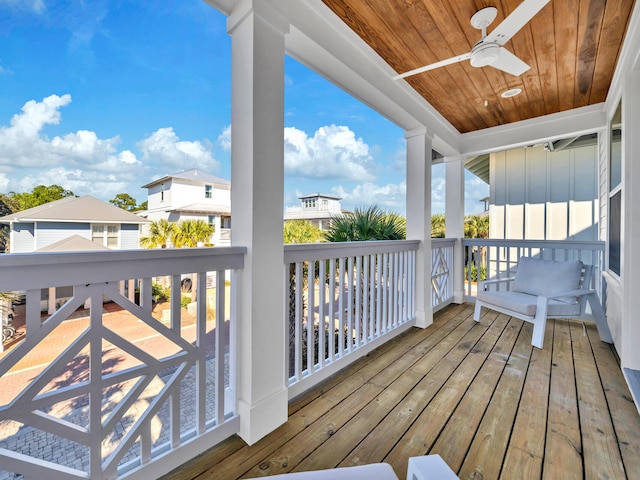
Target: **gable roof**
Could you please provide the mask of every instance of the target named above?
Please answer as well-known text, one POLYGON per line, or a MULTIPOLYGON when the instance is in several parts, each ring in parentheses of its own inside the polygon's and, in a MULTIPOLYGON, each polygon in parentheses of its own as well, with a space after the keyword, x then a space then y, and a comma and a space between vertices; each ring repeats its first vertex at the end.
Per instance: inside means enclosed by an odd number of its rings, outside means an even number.
POLYGON ((78 197, 66 197, 62 199, 8 215, 0 218, 0 223, 25 222, 49 221, 68 222, 96 222, 109 223, 132 224, 148 223, 149 221, 139 216, 108 203, 88 195, 78 197))
POLYGON ((140 187, 143 188, 149 188, 160 183, 168 181, 172 179, 177 179, 206 184, 230 185, 230 181, 207 173, 197 169, 189 170, 174 174, 165 176, 140 187))
POLYGON ((76 234, 58 241, 36 250, 38 252, 64 252, 81 251, 104 250, 109 250, 109 248, 76 234))

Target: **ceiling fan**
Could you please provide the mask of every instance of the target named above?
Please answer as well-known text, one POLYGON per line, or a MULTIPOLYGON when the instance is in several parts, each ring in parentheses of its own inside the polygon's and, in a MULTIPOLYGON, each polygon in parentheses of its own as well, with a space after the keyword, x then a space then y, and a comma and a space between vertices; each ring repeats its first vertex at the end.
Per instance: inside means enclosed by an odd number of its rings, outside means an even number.
POLYGON ((482 37, 472 48, 470 52, 447 59, 403 73, 394 77, 394 79, 400 79, 430 70, 469 59, 473 67, 491 66, 515 76, 520 76, 531 67, 502 46, 507 42, 547 4, 551 0, 524 0, 518 7, 495 28, 488 36, 485 29, 496 19, 497 11, 496 7, 487 7, 478 11, 471 17, 470 22, 473 27, 482 31, 482 37))

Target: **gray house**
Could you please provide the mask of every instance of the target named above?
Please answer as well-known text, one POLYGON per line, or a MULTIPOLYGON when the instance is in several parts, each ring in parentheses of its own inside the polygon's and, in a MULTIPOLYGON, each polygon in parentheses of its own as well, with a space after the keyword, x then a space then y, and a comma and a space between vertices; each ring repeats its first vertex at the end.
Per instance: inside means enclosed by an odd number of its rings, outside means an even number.
POLYGON ((139 237, 140 225, 148 222, 148 220, 110 204, 87 195, 80 197, 68 197, 33 208, 0 217, 0 223, 9 224, 10 234, 9 253, 22 253, 43 251, 51 245, 76 235, 96 243, 96 250, 106 247, 110 249, 139 249, 139 237))

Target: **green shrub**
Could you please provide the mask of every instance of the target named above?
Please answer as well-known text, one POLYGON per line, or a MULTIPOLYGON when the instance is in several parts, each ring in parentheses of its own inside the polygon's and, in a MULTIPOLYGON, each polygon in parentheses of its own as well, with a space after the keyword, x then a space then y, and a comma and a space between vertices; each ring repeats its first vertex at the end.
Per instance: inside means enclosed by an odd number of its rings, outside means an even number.
POLYGON ((181 295, 181 301, 180 299, 181 308, 186 308, 192 301, 190 293, 189 295, 181 295))
MULTIPOLYGON (((478 282, 478 276, 477 267, 474 262, 471 266, 471 282, 478 282)), ((480 281, 485 281, 487 278, 486 271, 486 267, 483 265, 481 265, 480 270, 480 281)), ((465 267, 464 273, 465 279, 468 279, 468 263, 465 267)))

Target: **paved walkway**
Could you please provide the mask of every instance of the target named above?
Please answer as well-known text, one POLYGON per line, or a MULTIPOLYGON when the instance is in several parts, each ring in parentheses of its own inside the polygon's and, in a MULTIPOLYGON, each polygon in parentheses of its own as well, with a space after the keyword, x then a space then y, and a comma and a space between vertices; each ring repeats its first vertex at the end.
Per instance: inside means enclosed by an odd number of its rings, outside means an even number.
MULTIPOLYGON (((11 421, 0 421, 0 447, 82 470, 88 471, 88 448, 34 428, 11 421)), ((68 344, 89 326, 87 311, 80 311, 64 322, 47 338, 47 343, 37 350, 37 354, 26 358, 0 379, 0 405, 4 405, 13 400, 68 344)), ((117 333, 147 352, 162 352, 162 356, 172 354, 169 348, 176 347, 133 316, 115 304, 106 304, 103 319, 104 324, 117 333)), ((113 435, 103 442, 103 449, 107 452, 113 448, 161 389, 173 372, 168 370, 152 382, 123 419, 118 424, 113 435)), ((47 410, 50 414, 78 425, 88 425, 88 396, 82 396, 58 404, 47 410)), ((181 429, 185 431, 195 426, 195 410, 187 406, 195 406, 195 369, 193 367, 181 384, 181 429)), ((68 366, 45 390, 52 390, 88 379, 88 352, 82 352, 68 366)), ((136 359, 116 348, 107 346, 103 352, 103 373, 116 372, 141 363, 136 359)), ((155 446, 169 440, 169 414, 168 405, 164 405, 152 423, 152 435, 155 446)), ((104 394, 103 418, 117 405, 134 383, 136 379, 115 386, 104 394)), ((189 342, 195 341, 195 319, 183 310, 182 319, 183 325, 182 336, 189 342)), ((0 469, 0 480, 19 479, 23 476, 0 469)), ((207 380, 207 398, 212 400, 215 390, 213 380, 207 380)), ((134 445, 126 455, 124 461, 138 457, 138 446, 134 445)), ((209 360, 206 365, 213 368, 215 360, 209 360)), ((161 319, 161 311, 154 311, 154 316, 161 319)), ((213 418, 214 411, 207 411, 207 418, 213 418)), ((213 350, 208 348, 207 357, 212 358, 213 350)), ((20 319, 16 318, 16 325, 20 332, 20 319)), ((207 405, 213 408, 214 402, 208 400, 207 405)), ((0 360, 8 353, 0 353, 0 360)))

